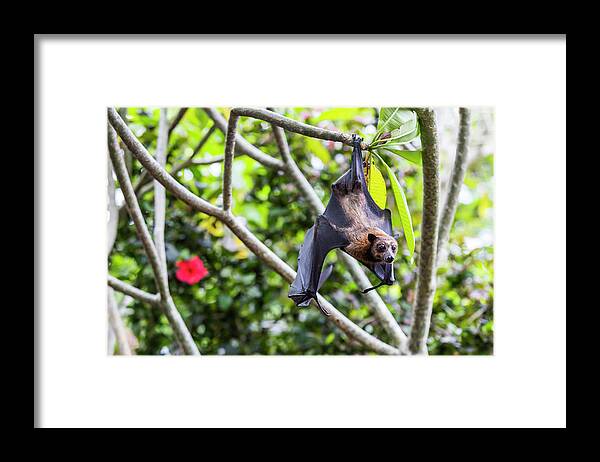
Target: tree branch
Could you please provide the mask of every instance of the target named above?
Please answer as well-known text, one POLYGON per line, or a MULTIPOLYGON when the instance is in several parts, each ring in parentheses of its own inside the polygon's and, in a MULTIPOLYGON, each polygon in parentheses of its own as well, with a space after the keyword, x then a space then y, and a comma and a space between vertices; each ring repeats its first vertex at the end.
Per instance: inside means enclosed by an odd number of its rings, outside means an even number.
POLYGON ((107 255, 110 255, 116 239, 119 219, 119 211, 116 204, 115 193, 115 188, 112 165, 109 157, 107 155, 107 182, 108 200, 107 204, 109 216, 107 227, 107 255))
MULTIPOLYGON (((286 165, 286 171, 303 196, 306 198, 309 205, 315 215, 319 215, 324 213, 325 207, 306 178, 301 171, 291 156, 285 133, 281 127, 273 125, 273 129, 276 142, 286 165)), ((391 337, 396 345, 402 350, 405 346, 408 339, 377 292, 372 291, 364 294, 369 306, 372 307, 379 322, 391 337)), ((338 255, 349 270, 359 289, 364 290, 372 285, 357 261, 350 256, 343 252, 338 252, 338 255)))
MULTIPOLYGON (((127 172, 123 157, 123 153, 118 144, 116 133, 109 124, 108 129, 108 137, 109 151, 115 172, 125 199, 127 210, 135 225, 137 234, 141 241, 153 271, 155 281, 159 290, 163 311, 170 323, 176 336, 184 351, 188 354, 200 354, 180 314, 177 310, 171 298, 166 277, 163 273, 159 255, 149 233, 127 172)), ((129 129, 112 107, 110 110, 130 133, 129 129)), ((122 138, 131 151, 131 148, 126 139, 122 138)), ((152 159, 157 165, 156 161, 152 159)))
POLYGON ((230 116, 227 127, 226 143, 224 156, 223 179, 223 210, 228 213, 230 212, 232 203, 232 166, 236 137, 236 129, 238 118, 240 117, 232 113, 230 116))
MULTIPOLYGON (((170 136, 171 133, 174 129, 179 123, 184 116, 188 109, 187 107, 183 107, 185 108, 180 108, 178 112, 171 123, 168 129, 168 135, 166 136, 170 136)), ((166 153, 166 148, 165 151, 166 153)))
POLYGON ((179 171, 192 165, 202 165, 214 163, 219 162, 223 160, 223 156, 216 156, 212 158, 208 159, 204 159, 196 160, 194 158, 210 138, 216 129, 216 126, 213 124, 205 134, 195 148, 193 152, 189 158, 185 161, 173 167, 170 173, 174 176, 179 171))
POLYGON ((418 275, 416 291, 416 297, 413 307, 413 323, 409 339, 409 349, 412 354, 427 354, 427 348, 426 344, 430 326, 432 307, 436 284, 435 275, 439 198, 439 156, 438 137, 435 113, 430 107, 422 109, 416 109, 421 125, 423 179, 423 205, 418 275))
POLYGON ((467 169, 468 148, 470 136, 470 109, 466 108, 459 108, 460 119, 457 145, 453 168, 449 183, 449 187, 445 202, 439 222, 439 226, 437 246, 437 266, 445 260, 446 256, 446 245, 454 219, 455 214, 458 204, 459 195, 465 176, 467 169))
POLYGON ((125 326, 119 312, 114 296, 113 289, 108 288, 107 301, 108 299, 108 311, 109 325, 115 334, 117 342, 119 354, 122 355, 131 355, 132 352, 128 342, 125 326))
MULTIPOLYGON (((200 198, 191 192, 172 177, 150 156, 146 150, 120 118, 114 109, 108 108, 108 116, 110 123, 114 128, 133 154, 155 179, 161 182, 169 192, 196 210, 215 217, 224 223, 248 248, 252 252, 268 266, 290 283, 294 280, 296 274, 291 267, 284 262, 255 236, 234 216, 200 198)), ((399 350, 383 342, 361 329, 319 295, 319 302, 331 314, 327 319, 335 324, 351 338, 380 354, 398 354, 399 350)), ((236 138, 236 143, 242 138, 236 138)), ((316 302, 312 304, 317 307, 316 302)))
MULTIPOLYGON (((272 111, 261 109, 236 107, 231 110, 231 114, 250 117, 257 119, 263 120, 272 124, 280 127, 288 131, 294 132, 309 137, 340 142, 349 146, 353 146, 352 136, 349 134, 324 129, 299 122, 276 113, 272 111)), ((367 145, 363 143, 363 149, 367 149, 367 145)))
MULTIPOLYGON (((236 146, 241 153, 250 157, 262 164, 268 167, 275 168, 279 170, 284 170, 284 163, 280 160, 266 154, 244 139, 241 135, 237 134, 235 138, 236 146)), ((224 117, 214 108, 202 108, 214 122, 216 126, 221 132, 226 134, 228 124, 224 117)))
POLYGON ((116 340, 116 336, 113 329, 112 328, 109 323, 107 327, 107 355, 111 356, 114 355, 115 346, 116 340))
MULTIPOLYGON (((158 181, 154 180, 154 241, 157 251, 161 268, 160 274, 163 279, 164 286, 168 287, 167 266, 164 234, 165 230, 166 206, 166 195, 164 187, 158 181)), ((157 162, 164 168, 166 164, 166 154, 168 142, 169 131, 167 119, 167 111, 165 107, 160 110, 156 155, 157 162)))
POLYGON ((122 281, 109 274, 107 279, 108 285, 112 288, 137 300, 151 305, 159 307, 161 302, 159 294, 151 294, 122 281))

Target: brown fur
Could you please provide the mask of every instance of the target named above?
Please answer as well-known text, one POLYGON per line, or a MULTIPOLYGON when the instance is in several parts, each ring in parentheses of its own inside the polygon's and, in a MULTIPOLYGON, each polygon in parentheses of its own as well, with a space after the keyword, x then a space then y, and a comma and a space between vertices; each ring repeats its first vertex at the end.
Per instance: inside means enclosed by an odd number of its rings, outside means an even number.
POLYGON ((384 232, 378 227, 382 225, 382 220, 378 220, 371 218, 363 212, 367 205, 365 201, 365 197, 361 190, 361 184, 357 183, 352 190, 342 190, 338 188, 333 189, 345 214, 349 219, 350 223, 348 227, 336 227, 336 229, 344 233, 351 243, 343 249, 349 254, 358 260, 364 263, 382 262, 385 255, 392 254, 395 258, 396 250, 392 251, 390 247, 394 246, 397 250, 397 244, 395 239, 384 232), (383 243, 386 247, 386 251, 382 252, 378 251, 378 244, 383 243), (368 238, 369 234, 375 235, 375 239, 371 242, 368 238))

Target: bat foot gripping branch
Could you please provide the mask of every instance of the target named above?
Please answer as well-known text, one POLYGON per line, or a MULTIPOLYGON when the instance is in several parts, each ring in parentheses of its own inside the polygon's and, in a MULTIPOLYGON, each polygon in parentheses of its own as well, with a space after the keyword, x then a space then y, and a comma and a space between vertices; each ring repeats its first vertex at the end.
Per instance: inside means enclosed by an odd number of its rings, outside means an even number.
POLYGON ((330 312, 323 308, 320 304, 316 295, 314 298, 314 299, 317 305, 321 311, 325 316, 330 316, 330 312))
POLYGON ((383 280, 382 282, 375 286, 362 290, 361 292, 364 294, 368 293, 370 291, 378 288, 385 284, 385 283, 383 280))

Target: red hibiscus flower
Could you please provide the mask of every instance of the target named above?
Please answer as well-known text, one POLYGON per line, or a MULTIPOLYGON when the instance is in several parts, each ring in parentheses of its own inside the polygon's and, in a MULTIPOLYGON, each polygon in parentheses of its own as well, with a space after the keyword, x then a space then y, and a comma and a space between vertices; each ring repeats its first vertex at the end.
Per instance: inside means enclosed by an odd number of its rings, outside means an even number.
POLYGON ((197 256, 195 256, 190 259, 175 262, 178 269, 176 273, 176 278, 181 281, 191 285, 195 284, 208 275, 208 271, 205 267, 203 261, 197 256))

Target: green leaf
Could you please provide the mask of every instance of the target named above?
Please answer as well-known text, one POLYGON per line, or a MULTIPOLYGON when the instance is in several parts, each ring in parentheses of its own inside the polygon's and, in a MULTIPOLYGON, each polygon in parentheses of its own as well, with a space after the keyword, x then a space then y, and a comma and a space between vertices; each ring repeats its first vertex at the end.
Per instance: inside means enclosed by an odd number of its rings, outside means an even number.
POLYGON ((391 148, 390 146, 383 146, 385 147, 375 149, 382 154, 392 154, 398 156, 415 164, 421 166, 422 164, 422 150, 407 150, 391 148))
POLYGON ((389 132, 399 129, 405 125, 410 123, 417 119, 415 111, 406 109, 386 107, 380 109, 377 131, 383 133, 384 131, 389 132))
POLYGON ((312 124, 323 120, 348 121, 355 120, 356 117, 364 115, 369 114, 370 110, 365 108, 333 108, 324 111, 317 117, 311 120, 312 124))
POLYGON ((373 156, 370 156, 368 172, 365 168, 365 174, 367 177, 367 184, 368 190, 376 204, 382 209, 385 209, 387 198, 387 192, 384 178, 380 170, 376 166, 373 161, 373 156))
POLYGON ((415 244, 413 227, 412 226, 412 221, 405 194, 399 182, 391 169, 378 154, 374 153, 383 164, 389 177, 395 202, 400 218, 404 234, 411 257, 413 256, 415 244))
POLYGON ((218 295, 217 300, 217 305, 220 310, 226 310, 232 305, 233 301, 232 297, 226 294, 222 293, 218 295))
POLYGON ((327 148, 323 145, 321 141, 311 138, 307 138, 306 141, 307 148, 325 164, 327 164, 331 159, 330 153, 327 148))
POLYGON ((391 139, 400 139, 409 135, 414 137, 413 133, 416 133, 418 124, 417 125, 417 120, 416 115, 414 118, 410 119, 405 123, 398 128, 391 130, 391 139))
POLYGON ((140 269, 135 259, 129 256, 117 254, 113 254, 111 257, 110 272, 112 275, 118 278, 128 280, 135 278, 140 269))
POLYGON ((417 138, 420 134, 420 129, 417 116, 414 111, 400 108, 381 108, 377 132, 371 144, 373 148, 380 147, 386 144, 398 144, 407 143, 417 138), (389 138, 380 138, 385 133, 390 133, 389 138))

